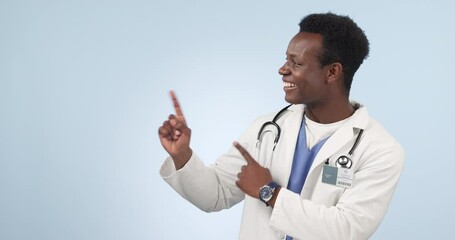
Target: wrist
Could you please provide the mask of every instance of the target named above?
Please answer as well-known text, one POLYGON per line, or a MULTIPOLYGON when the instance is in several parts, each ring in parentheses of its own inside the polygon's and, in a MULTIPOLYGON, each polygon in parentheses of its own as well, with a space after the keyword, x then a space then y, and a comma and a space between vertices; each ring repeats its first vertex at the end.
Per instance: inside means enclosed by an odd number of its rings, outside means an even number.
POLYGON ((268 204, 270 207, 274 208, 276 200, 281 189, 281 186, 279 186, 275 188, 274 193, 272 197, 268 203, 268 204))
POLYGON ((276 183, 272 181, 266 185, 262 186, 259 190, 259 199, 267 205, 265 206, 272 206, 273 208, 274 202, 275 201, 272 202, 273 199, 277 193, 281 187, 281 186, 276 183), (273 202, 273 206, 272 204, 273 202))
POLYGON ((178 154, 178 155, 171 156, 175 166, 176 170, 178 170, 184 167, 191 157, 193 153, 191 148, 189 148, 189 149, 183 152, 178 154))

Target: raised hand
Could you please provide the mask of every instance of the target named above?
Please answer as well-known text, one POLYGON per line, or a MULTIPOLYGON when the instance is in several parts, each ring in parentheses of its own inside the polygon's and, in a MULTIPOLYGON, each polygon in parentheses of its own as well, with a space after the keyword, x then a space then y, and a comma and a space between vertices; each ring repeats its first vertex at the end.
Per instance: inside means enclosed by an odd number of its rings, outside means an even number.
POLYGON ((163 125, 158 129, 159 138, 163 147, 169 154, 172 158, 175 166, 177 170, 183 167, 188 161, 192 155, 192 151, 189 145, 191 136, 191 131, 188 127, 180 105, 178 101, 174 92, 170 90, 170 94, 176 114, 169 115, 168 120, 164 121, 163 125))
POLYGON ((269 169, 263 167, 258 164, 253 158, 238 142, 234 142, 234 145, 239 151, 246 161, 246 165, 241 167, 241 171, 237 174, 238 178, 236 185, 246 194, 252 197, 259 198, 259 188, 267 184, 272 181, 272 177, 269 169))

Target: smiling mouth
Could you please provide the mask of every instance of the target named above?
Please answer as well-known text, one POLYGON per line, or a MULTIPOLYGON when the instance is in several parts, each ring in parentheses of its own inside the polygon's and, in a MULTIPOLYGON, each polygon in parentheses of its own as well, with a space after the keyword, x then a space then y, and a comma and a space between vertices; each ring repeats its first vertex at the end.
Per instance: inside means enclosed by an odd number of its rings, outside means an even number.
POLYGON ((291 88, 296 87, 296 85, 292 83, 287 82, 283 82, 284 84, 284 88, 291 88))

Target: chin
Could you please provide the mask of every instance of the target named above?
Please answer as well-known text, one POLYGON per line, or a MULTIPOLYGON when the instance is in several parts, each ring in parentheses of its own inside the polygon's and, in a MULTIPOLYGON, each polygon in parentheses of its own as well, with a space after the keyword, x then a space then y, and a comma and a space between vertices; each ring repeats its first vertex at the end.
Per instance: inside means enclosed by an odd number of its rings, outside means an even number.
POLYGON ((304 102, 299 99, 294 98, 286 95, 285 97, 285 101, 288 103, 293 104, 301 104, 304 102))

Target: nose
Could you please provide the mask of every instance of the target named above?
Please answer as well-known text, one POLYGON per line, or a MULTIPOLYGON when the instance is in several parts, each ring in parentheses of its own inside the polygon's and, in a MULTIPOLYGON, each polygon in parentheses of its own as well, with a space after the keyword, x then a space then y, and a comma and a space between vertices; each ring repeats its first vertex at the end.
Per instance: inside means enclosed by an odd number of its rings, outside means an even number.
POLYGON ((279 74, 284 76, 285 75, 291 74, 290 73, 290 71, 288 66, 288 62, 287 60, 281 68, 279 68, 278 72, 279 74))

